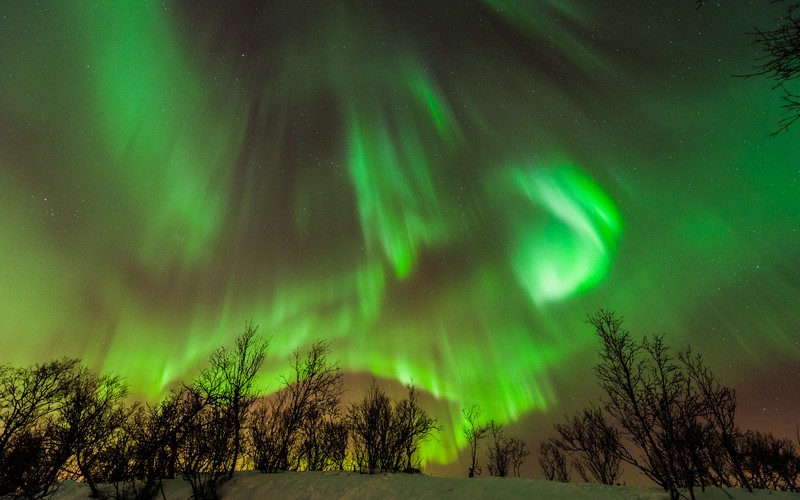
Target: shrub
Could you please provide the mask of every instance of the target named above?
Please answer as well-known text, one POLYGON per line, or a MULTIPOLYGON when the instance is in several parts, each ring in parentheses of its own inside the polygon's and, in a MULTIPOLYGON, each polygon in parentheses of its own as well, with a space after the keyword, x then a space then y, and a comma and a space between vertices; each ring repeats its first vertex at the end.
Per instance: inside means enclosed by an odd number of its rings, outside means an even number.
POLYGON ((421 469, 420 445, 440 429, 435 418, 430 417, 419 405, 417 392, 413 384, 407 386, 409 396, 395 403, 389 397, 374 379, 364 398, 359 402, 351 404, 348 410, 348 419, 353 445, 353 459, 358 470, 374 473, 378 471, 397 472, 401 471, 416 472, 421 469))
POLYGON ((473 477, 481 474, 481 468, 477 462, 477 450, 480 441, 490 429, 488 424, 477 425, 477 422, 481 414, 481 408, 477 405, 473 405, 468 408, 462 409, 462 415, 464 419, 462 426, 462 431, 470 447, 470 454, 471 462, 468 471, 468 477, 473 477))
POLYGON ((491 421, 488 428, 492 438, 488 453, 489 462, 488 467, 491 476, 505 477, 511 474, 519 477, 519 470, 521 465, 530 452, 526 449, 526 443, 520 439, 507 436, 503 429, 504 425, 491 421))
POLYGON ((305 468, 315 470, 339 466, 344 462, 341 456, 341 430, 336 424, 340 411, 342 389, 342 377, 338 365, 329 361, 330 342, 314 343, 304 357, 298 349, 294 351, 291 363, 292 373, 290 377, 282 379, 282 388, 270 398, 265 400, 254 410, 250 438, 250 453, 256 469, 265 472, 305 468))
POLYGON ((551 442, 565 452, 574 456, 572 464, 584 481, 589 482, 593 479, 601 484, 614 485, 621 474, 620 461, 621 444, 619 431, 608 423, 601 409, 597 407, 592 407, 567 420, 567 424, 557 424, 555 428, 560 437, 551 442))
POLYGON ((553 438, 549 440, 543 441, 540 445, 540 451, 539 462, 546 479, 551 481, 555 480, 561 482, 569 482, 569 470, 565 453, 562 448, 553 438))

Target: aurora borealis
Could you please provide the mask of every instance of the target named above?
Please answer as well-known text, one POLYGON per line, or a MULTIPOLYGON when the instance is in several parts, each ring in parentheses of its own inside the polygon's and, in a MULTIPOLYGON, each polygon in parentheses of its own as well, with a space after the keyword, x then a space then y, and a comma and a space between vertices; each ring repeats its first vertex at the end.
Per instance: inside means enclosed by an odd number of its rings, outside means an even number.
POLYGON ((272 342, 263 385, 273 388, 291 350, 328 338, 344 371, 414 384, 430 394, 447 429, 429 459, 447 464, 457 457, 461 407, 476 403, 497 420, 544 426, 598 394, 590 381, 596 343, 584 317, 601 306, 618 311, 634 333, 666 332, 673 345, 691 341, 725 382, 739 389, 746 419, 791 430, 800 420, 800 169, 796 152, 800 129, 770 137, 780 114, 778 98, 765 80, 732 78, 749 71, 757 54, 744 33, 779 16, 783 7, 767 2, 724 1, 697 9, 693 0, 668 3, 577 0, 493 0, 380 2, 283 0, 237 2, 78 2, 2 3, 0 16, 0 363, 30 364, 65 354, 126 376, 135 394, 152 399, 178 380, 195 375, 215 347, 232 341, 250 318, 272 342))

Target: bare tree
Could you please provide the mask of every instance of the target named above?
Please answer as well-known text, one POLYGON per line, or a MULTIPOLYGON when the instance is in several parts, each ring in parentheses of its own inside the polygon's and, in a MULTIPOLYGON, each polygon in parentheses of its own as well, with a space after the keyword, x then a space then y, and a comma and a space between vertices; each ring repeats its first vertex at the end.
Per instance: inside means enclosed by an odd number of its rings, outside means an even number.
POLYGON ((510 464, 510 458, 506 450, 506 438, 503 430, 504 424, 496 422, 493 420, 489 422, 489 431, 491 435, 491 440, 488 451, 488 467, 490 475, 494 476, 503 477, 508 475, 510 464))
POLYGON ((519 438, 515 437, 510 437, 507 444, 511 461, 511 469, 515 477, 520 477, 520 470, 521 466, 530 454, 530 452, 527 448, 526 442, 519 438))
POLYGON ((660 462, 652 464, 668 485, 668 491, 676 498, 681 495, 677 488, 687 488, 691 498, 695 498, 693 488, 701 482, 703 464, 698 462, 698 455, 691 452, 694 446, 691 441, 700 437, 704 429, 701 424, 697 421, 702 404, 692 386, 690 381, 672 356, 661 335, 655 335, 644 338, 641 344, 645 352, 645 377, 643 387, 643 395, 649 409, 654 428, 648 429, 656 441, 653 455, 659 456, 660 462))
POLYGON ((437 420, 429 415, 419 404, 418 395, 415 387, 412 383, 407 386, 407 396, 396 403, 394 410, 395 432, 397 436, 396 440, 399 446, 402 460, 399 465, 406 472, 419 472, 421 468, 421 459, 419 455, 419 449, 422 443, 433 437, 433 432, 441 432, 442 427, 437 424, 437 420))
POLYGON ((112 432, 96 455, 91 473, 94 481, 108 485, 100 497, 121 499, 134 498, 151 498, 157 490, 155 486, 146 493, 139 494, 137 487, 136 448, 138 444, 133 436, 129 431, 129 424, 136 414, 141 411, 142 405, 135 404, 125 412, 125 419, 121 426, 112 432))
POLYGON ((284 421, 278 416, 283 410, 285 404, 283 398, 279 401, 263 399, 256 403, 252 412, 248 444, 248 450, 255 469, 264 472, 275 472, 288 469, 288 457, 285 461, 279 459, 283 443, 287 441, 286 431, 283 427, 284 421))
POLYGON ((79 360, 65 358, 26 368, 19 368, 6 365, 0 366, 0 495, 17 491, 24 491, 30 495, 48 494, 56 485, 57 474, 65 459, 46 430, 46 420, 60 409, 68 390, 77 376, 79 360))
POLYGON ((468 473, 470 478, 481 474, 481 469, 477 462, 477 453, 479 442, 489 430, 488 424, 477 425, 481 414, 481 410, 477 403, 467 408, 462 409, 462 415, 464 419, 462 426, 462 431, 469 444, 471 461, 468 473))
MULTIPOLYGON (((774 83, 773 90, 780 89, 781 93, 783 115, 778 122, 778 129, 769 134, 773 136, 785 131, 800 118, 800 94, 791 89, 791 85, 800 77, 800 2, 787 2, 785 14, 776 20, 776 26, 770 29, 762 29, 756 26, 752 32, 747 33, 753 40, 754 45, 762 52, 756 59, 753 69, 750 73, 735 75, 742 78, 759 77, 766 77, 774 83)), ((705 4, 707 0, 697 0, 698 9, 705 4)), ((772 0, 773 4, 783 0, 772 0)))
POLYGON ((589 319, 601 342, 601 361, 595 368, 600 384, 607 396, 604 407, 609 416, 618 424, 622 435, 634 446, 620 446, 618 457, 636 467, 676 498, 681 495, 680 489, 686 489, 693 499, 695 487, 739 485, 750 488, 749 478, 742 472, 741 459, 735 445, 738 433, 734 424, 735 393, 721 385, 699 357, 686 348, 673 357, 662 335, 652 335, 637 343, 622 326, 622 319, 609 312, 601 310, 589 319))
POLYGON ((488 425, 488 430, 491 436, 491 440, 488 451, 488 468, 491 476, 505 477, 512 473, 518 476, 520 467, 529 453, 526 447, 526 443, 519 438, 507 436, 503 428, 504 424, 495 422, 493 419, 488 425))
POLYGON ((566 454, 556 440, 551 439, 541 442, 540 447, 539 463, 546 479, 551 481, 570 482, 569 471, 566 454))
POLYGON ((161 478, 170 479, 175 477, 183 445, 197 415, 202 410, 203 405, 196 392, 186 386, 182 386, 172 391, 160 402, 154 405, 145 405, 136 407, 124 426, 125 435, 133 444, 131 451, 131 466, 138 484, 137 489, 146 492, 154 491, 159 487, 161 478))
MULTIPOLYGON (((601 310, 593 316, 589 317, 588 322, 593 325, 601 343, 600 363, 594 368, 601 386, 607 396, 605 407, 610 416, 619 423, 627 438, 640 450, 642 456, 638 458, 627 448, 622 447, 620 457, 624 461, 640 469, 643 473, 657 484, 665 488, 673 496, 677 496, 677 487, 674 483, 674 476, 667 469, 670 458, 659 444, 656 434, 656 417, 653 410, 658 407, 660 397, 655 391, 646 359, 645 347, 634 340, 626 329, 622 328, 622 318, 618 318, 612 312, 601 310)), ((676 384, 666 381, 671 391, 676 384)))
POLYGON ((0 473, 2 477, 2 485, 4 496, 25 496, 29 498, 36 498, 48 495, 56 491, 58 487, 53 471, 58 471, 63 464, 59 458, 57 444, 51 438, 45 425, 36 423, 21 428, 11 436, 4 454, 4 467, 0 473))
POLYGON ((330 342, 320 341, 313 344, 304 357, 298 349, 293 352, 291 376, 282 378, 282 389, 256 409, 251 430, 251 451, 257 469, 266 472, 295 469, 310 465, 316 467, 320 460, 319 454, 322 449, 318 427, 327 419, 339 413, 342 390, 342 377, 338 365, 329 361, 330 342))
POLYGON ((339 413, 320 414, 315 411, 310 411, 301 426, 296 450, 292 454, 293 458, 289 461, 298 469, 304 469, 308 471, 343 470, 346 457, 349 431, 339 413))
POLYGON ((197 500, 215 500, 219 498, 218 489, 229 477, 229 470, 232 465, 236 438, 235 433, 235 426, 231 425, 229 408, 212 405, 205 405, 200 411, 196 413, 183 441, 179 458, 183 476, 190 484, 193 492, 193 498, 197 500))
POLYGON ((208 402, 224 410, 222 417, 227 420, 233 431, 233 453, 227 479, 231 478, 237 466, 241 452, 242 433, 249 410, 256 398, 254 385, 256 376, 264 361, 268 347, 268 342, 256 336, 258 327, 248 322, 242 335, 237 337, 234 350, 230 351, 223 346, 215 350, 210 357, 210 365, 201 375, 196 384, 196 390, 207 398, 208 402))
POLYGON ((362 401, 350 404, 348 411, 348 422, 353 442, 354 463, 360 470, 372 473, 383 470, 389 471, 397 470, 399 462, 395 436, 392 431, 393 421, 392 401, 374 379, 362 401))
POLYGON ((59 453, 64 457, 64 461, 72 457, 78 472, 88 485, 94 497, 100 497, 97 484, 98 463, 110 442, 111 436, 124 424, 126 417, 126 410, 123 399, 127 394, 127 386, 121 377, 107 374, 98 376, 83 368, 69 389, 59 412, 59 417, 51 422, 48 431, 58 444, 59 453))
POLYGON ((736 396, 734 389, 723 386, 705 364, 701 355, 695 354, 688 347, 679 351, 678 356, 695 388, 701 396, 702 407, 701 412, 707 423, 708 432, 713 439, 707 446, 708 456, 707 465, 714 474, 713 481, 721 485, 731 485, 735 483, 751 492, 752 488, 743 469, 737 445, 743 435, 735 424, 736 396))
POLYGON ((135 407, 126 421, 120 434, 109 451, 109 470, 114 472, 109 480, 117 490, 119 499, 131 495, 136 498, 151 498, 162 488, 161 480, 167 478, 174 478, 179 466, 182 452, 186 449, 184 445, 193 428, 197 413, 201 411, 202 407, 195 392, 182 385, 179 389, 171 391, 162 401, 154 405, 140 405, 135 407))
POLYGON ((780 18, 776 27, 766 30, 757 28, 749 34, 754 38, 754 42, 763 54, 758 58, 753 73, 741 76, 747 77, 756 76, 765 76, 774 82, 773 89, 781 89, 782 95, 784 116, 778 121, 778 128, 772 135, 785 131, 800 118, 800 95, 789 86, 800 77, 800 16, 800 3, 795 2, 788 5, 785 16, 780 18))
POLYGON ((181 419, 183 433, 178 455, 184 478, 190 481, 195 498, 205 498, 214 499, 218 497, 217 488, 232 477, 238 465, 241 453, 242 433, 249 410, 256 398, 254 384, 256 376, 264 360, 268 346, 267 342, 256 336, 257 327, 247 322, 244 334, 236 338, 235 349, 229 350, 223 346, 215 350, 210 357, 210 366, 204 370, 192 385, 184 388, 187 419, 181 419))
POLYGON ((572 464, 583 480, 590 483, 592 479, 602 484, 614 485, 621 474, 620 463, 621 444, 619 431, 607 422, 601 408, 592 406, 569 419, 566 424, 558 424, 554 427, 561 437, 554 442, 566 452, 576 454, 572 464))
POLYGON ((347 420, 353 443, 353 457, 355 464, 360 470, 372 473, 379 471, 400 472, 419 472, 422 459, 419 454, 420 445, 441 429, 436 419, 429 416, 419 403, 418 394, 413 384, 407 386, 408 396, 394 403, 374 379, 363 400, 349 405, 347 420))
POLYGON ((313 434, 309 433, 305 442, 309 448, 302 451, 307 458, 307 470, 344 470, 347 457, 347 450, 349 435, 349 430, 345 421, 338 415, 330 415, 322 419, 318 429, 313 434))
POLYGON ((743 471, 753 488, 782 490, 800 492, 800 454, 792 441, 785 438, 778 438, 770 433, 763 433, 756 431, 749 431, 740 438, 739 450, 743 471))
POLYGON ((71 383, 75 379, 79 361, 65 358, 27 368, 20 368, 7 365, 0 366, 0 427, 0 450, 4 450, 12 435, 19 430, 35 423, 42 417, 56 410, 71 383))

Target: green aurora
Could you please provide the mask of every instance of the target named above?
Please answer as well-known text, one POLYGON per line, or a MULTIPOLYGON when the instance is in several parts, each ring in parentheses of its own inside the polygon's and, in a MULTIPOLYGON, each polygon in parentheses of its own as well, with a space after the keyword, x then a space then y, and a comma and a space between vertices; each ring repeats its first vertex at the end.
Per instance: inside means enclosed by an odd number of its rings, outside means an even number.
MULTIPOLYGON (((770 139, 780 109, 767 81, 731 78, 752 66, 754 54, 744 32, 779 15, 780 7, 727 1, 696 10, 692 0, 660 8, 628 2, 471 0, 464 2, 242 2, 236 9, 216 2, 42 2, 36 5, 5 3, 0 10, 0 362, 28 364, 63 355, 80 357, 92 367, 124 374, 136 396, 152 399, 198 371, 216 346, 231 342, 250 318, 272 341, 262 385, 273 390, 291 351, 328 338, 343 370, 420 386, 432 397, 447 430, 425 456, 434 463, 453 462, 461 445, 460 408, 477 402, 492 419, 520 423, 557 418, 595 394, 589 382, 595 341, 583 319, 600 306, 623 312, 634 332, 666 331, 674 343, 693 342, 729 384, 748 383, 752 369, 767 362, 795 387, 800 377, 800 173, 796 156, 797 130, 770 139)), ((796 404, 776 399, 774 419, 797 421, 796 404)))

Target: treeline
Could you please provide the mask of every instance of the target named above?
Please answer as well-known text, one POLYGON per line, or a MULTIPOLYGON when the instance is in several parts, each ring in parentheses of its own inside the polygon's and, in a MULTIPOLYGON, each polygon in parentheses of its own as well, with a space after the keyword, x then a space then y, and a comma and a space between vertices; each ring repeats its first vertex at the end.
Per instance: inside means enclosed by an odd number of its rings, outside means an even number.
POLYGON ((694 499, 696 488, 740 486, 751 491, 755 488, 800 491, 800 454, 793 441, 760 432, 740 429, 735 423, 736 398, 734 390, 721 384, 700 356, 687 347, 674 352, 666 345, 662 335, 653 335, 637 341, 622 325, 622 319, 611 312, 601 310, 588 319, 600 342, 600 360, 594 370, 605 397, 598 405, 587 408, 554 427, 558 435, 540 444, 539 462, 547 479, 568 482, 574 471, 585 481, 614 484, 620 479, 622 462, 631 465, 670 493, 670 498, 677 499, 686 493, 694 499))
POLYGON ((420 445, 442 428, 420 405, 416 389, 410 384, 405 398, 393 399, 375 381, 361 400, 344 405, 340 367, 329 359, 330 342, 317 342, 305 353, 295 351, 290 361, 290 376, 281 378, 279 391, 265 398, 253 384, 268 351, 268 342, 256 335, 256 328, 250 323, 231 349, 220 347, 211 355, 209 364, 193 382, 181 384, 157 404, 126 403, 128 392, 124 379, 113 375, 96 375, 74 359, 63 359, 25 368, 0 365, 0 495, 36 498, 53 493, 65 477, 87 482, 95 498, 152 498, 160 493, 162 480, 181 477, 190 483, 195 499, 218 498, 218 487, 231 478, 235 470, 254 469, 263 471, 348 469, 372 473, 378 471, 420 471, 420 445))
MULTIPOLYGON (((420 472, 420 446, 443 428, 421 407, 417 390, 410 384, 403 399, 392 398, 374 381, 359 401, 343 403, 343 377, 338 365, 330 360, 330 342, 316 342, 307 352, 293 351, 288 375, 280 378, 278 391, 266 397, 254 384, 269 346, 249 323, 232 348, 220 347, 212 353, 208 365, 193 382, 181 384, 156 404, 128 403, 126 382, 119 376, 93 373, 74 359, 61 359, 29 367, 0 366, 0 496, 42 497, 54 492, 65 477, 86 482, 96 498, 152 498, 160 493, 162 480, 181 477, 190 483, 195 499, 218 498, 217 489, 238 470, 251 469, 267 472, 294 470, 334 470, 420 472)), ((800 491, 800 453, 794 441, 740 428, 735 424, 736 392, 720 383, 700 356, 687 347, 673 353, 660 334, 635 340, 615 314, 601 310, 589 319, 600 342, 600 360, 594 369, 605 398, 555 426, 556 435, 539 446, 539 462, 547 479, 568 482, 575 473, 586 482, 619 483, 623 463, 634 467, 677 498, 685 495, 694 498, 696 488, 729 486, 800 491)), ((482 422, 479 406, 464 408, 462 430, 470 452, 469 478, 483 471, 479 458, 480 443, 486 442, 484 464, 491 476, 519 476, 521 466, 530 453, 524 441, 508 434, 501 422, 482 422)))

